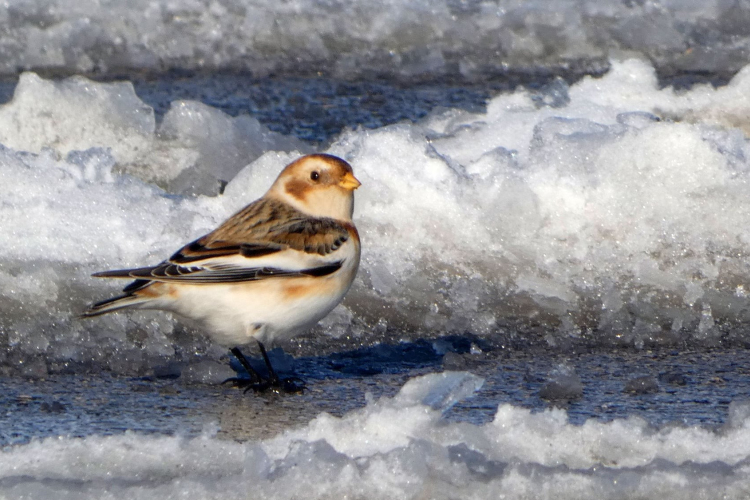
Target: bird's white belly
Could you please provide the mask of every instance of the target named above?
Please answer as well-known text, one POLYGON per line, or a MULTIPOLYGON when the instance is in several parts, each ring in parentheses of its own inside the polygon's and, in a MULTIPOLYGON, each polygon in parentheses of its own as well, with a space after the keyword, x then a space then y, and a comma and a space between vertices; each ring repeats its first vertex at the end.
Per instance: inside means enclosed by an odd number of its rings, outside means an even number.
POLYGON ((342 284, 339 276, 324 277, 310 277, 266 280, 229 284, 196 285, 175 287, 166 297, 170 304, 164 304, 170 309, 182 315, 202 322, 207 326, 209 335, 220 344, 231 346, 247 344, 253 337, 266 343, 288 339, 311 327, 332 310, 341 300, 349 287, 350 282, 342 284))

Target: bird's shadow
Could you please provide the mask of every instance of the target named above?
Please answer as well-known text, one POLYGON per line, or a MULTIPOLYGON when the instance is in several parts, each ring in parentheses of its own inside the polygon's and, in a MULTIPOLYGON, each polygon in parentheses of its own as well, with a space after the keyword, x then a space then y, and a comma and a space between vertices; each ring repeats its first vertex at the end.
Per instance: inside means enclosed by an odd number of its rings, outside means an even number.
MULTIPOLYGON (((441 367, 446 353, 466 354, 478 340, 472 336, 449 335, 431 339, 420 339, 412 341, 389 344, 384 343, 326 355, 295 358, 278 348, 268 351, 271 363, 280 377, 300 377, 306 380, 318 380, 336 378, 355 378, 386 374, 403 373, 418 369, 441 367)), ((245 355, 252 367, 262 376, 267 376, 268 372, 262 358, 245 355)), ((237 359, 230 359, 230 366, 237 374, 238 378, 250 378, 237 359)))

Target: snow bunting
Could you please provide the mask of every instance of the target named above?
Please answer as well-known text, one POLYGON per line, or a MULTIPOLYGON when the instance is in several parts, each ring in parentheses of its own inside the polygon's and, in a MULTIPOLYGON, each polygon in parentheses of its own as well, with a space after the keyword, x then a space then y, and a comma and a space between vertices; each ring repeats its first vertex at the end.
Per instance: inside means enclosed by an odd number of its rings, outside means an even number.
MULTIPOLYGON (((253 338, 258 342, 270 373, 270 385, 279 382, 268 361, 262 342, 287 339, 307 330, 325 316, 341 301, 353 282, 360 261, 360 239, 352 220, 354 196, 352 192, 360 186, 348 162, 331 155, 313 154, 301 158, 285 167, 266 194, 231 217, 212 232, 184 246, 167 260, 155 266, 95 273, 95 277, 134 279, 119 296, 93 304, 82 316, 91 317, 126 308, 157 309, 171 311, 203 323, 214 340, 225 346, 245 345, 253 338)), ((254 377, 259 377, 247 364, 237 349, 231 350, 254 377)))

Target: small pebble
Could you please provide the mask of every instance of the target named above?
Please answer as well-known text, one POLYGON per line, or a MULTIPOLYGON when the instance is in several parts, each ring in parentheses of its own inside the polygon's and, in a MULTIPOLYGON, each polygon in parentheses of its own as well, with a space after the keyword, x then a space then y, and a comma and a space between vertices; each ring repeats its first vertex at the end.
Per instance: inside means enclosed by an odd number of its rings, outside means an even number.
POLYGON ((657 380, 653 377, 649 376, 642 376, 629 380, 625 386, 623 392, 633 394, 649 394, 658 392, 659 388, 657 380))

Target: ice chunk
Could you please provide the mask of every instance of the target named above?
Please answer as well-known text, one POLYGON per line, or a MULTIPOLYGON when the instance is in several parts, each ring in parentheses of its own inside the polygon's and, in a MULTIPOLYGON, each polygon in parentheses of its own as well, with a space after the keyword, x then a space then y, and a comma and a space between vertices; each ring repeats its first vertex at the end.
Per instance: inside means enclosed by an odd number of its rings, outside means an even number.
POLYGON ((154 181, 165 184, 166 189, 173 193, 215 195, 245 167, 267 151, 289 151, 312 152, 312 148, 293 137, 288 137, 270 130, 259 123, 257 119, 244 115, 233 118, 218 110, 196 101, 174 101, 159 127, 159 136, 172 148, 182 148, 198 152, 191 165, 183 165, 179 172, 156 171, 154 181))
POLYGON ((407 405, 420 403, 436 410, 446 411, 458 402, 470 396, 482 387, 484 379, 467 372, 444 372, 439 374, 433 374, 410 380, 401 390, 395 400, 394 404, 407 405))
POLYGON ((353 457, 391 450, 396 447, 406 447, 410 441, 424 432, 429 432, 429 428, 441 419, 441 414, 457 402, 470 396, 482 386, 484 379, 466 372, 447 372, 439 374, 431 374, 415 378, 409 381, 394 398, 383 398, 363 409, 353 411, 341 419, 323 413, 310 423, 309 434, 302 434, 298 431, 289 431, 274 440, 269 453, 273 456, 283 452, 288 446, 306 435, 305 439, 319 440, 323 439, 330 443, 337 452, 353 457))
POLYGON ((138 98, 130 82, 106 83, 96 83, 81 77, 74 77, 57 82, 45 80, 32 73, 23 73, 20 78, 12 100, 0 107, 0 144, 19 150, 39 153, 44 148, 51 148, 63 154, 76 150, 86 150, 92 147, 107 147, 123 163, 133 161, 143 149, 148 149, 155 130, 155 119, 153 110, 138 98))

